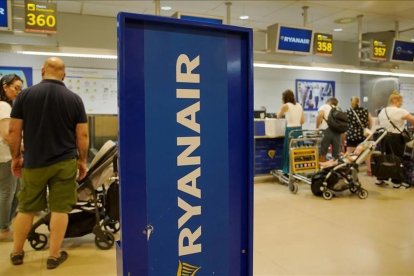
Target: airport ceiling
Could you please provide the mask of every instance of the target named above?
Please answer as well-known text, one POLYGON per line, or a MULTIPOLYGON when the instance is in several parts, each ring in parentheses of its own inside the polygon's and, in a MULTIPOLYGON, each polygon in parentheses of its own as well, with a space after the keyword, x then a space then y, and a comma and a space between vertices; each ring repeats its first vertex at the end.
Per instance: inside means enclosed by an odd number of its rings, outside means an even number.
MULTIPOLYGON (((167 11, 161 10, 161 16, 170 16, 176 12, 194 15, 220 17, 226 22, 227 14, 226 2, 230 2, 231 24, 261 30, 266 30, 267 26, 279 23, 296 26, 304 26, 304 7, 308 6, 306 25, 318 32, 333 34, 335 40, 348 41, 358 41, 358 16, 362 14, 362 33, 369 33, 399 30, 401 39, 414 39, 414 1, 328 1, 280 1, 276 0, 262 1, 246 1, 242 0, 222 1, 189 0, 185 1, 164 1, 160 0, 160 7, 168 6, 172 9, 167 11), (250 19, 240 20, 241 15, 248 15, 250 19), (339 28, 343 31, 333 31, 339 28)), ((111 1, 107 0, 101 1, 50 0, 47 2, 56 2, 58 12, 100 16, 115 17, 119 11, 147 14, 155 14, 155 1, 149 0, 111 1)), ((24 0, 12 0, 14 5, 23 7, 24 0)))

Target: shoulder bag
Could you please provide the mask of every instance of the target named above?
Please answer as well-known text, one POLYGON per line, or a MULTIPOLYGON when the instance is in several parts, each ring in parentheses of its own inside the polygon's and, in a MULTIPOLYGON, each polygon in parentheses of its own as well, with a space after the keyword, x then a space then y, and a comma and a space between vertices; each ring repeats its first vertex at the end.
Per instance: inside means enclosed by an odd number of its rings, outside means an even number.
POLYGON ((353 108, 351 107, 352 112, 353 112, 356 117, 358 122, 359 122, 360 125, 363 130, 363 135, 366 137, 370 136, 371 134, 372 136, 372 131, 368 128, 363 126, 362 122, 361 121, 359 118, 359 117, 353 108))
POLYGON ((392 121, 391 121, 387 113, 387 108, 385 108, 385 113, 387 118, 390 123, 400 134, 404 143, 407 147, 413 148, 414 144, 414 139, 412 138, 410 133, 405 129, 404 128, 402 132, 392 121))

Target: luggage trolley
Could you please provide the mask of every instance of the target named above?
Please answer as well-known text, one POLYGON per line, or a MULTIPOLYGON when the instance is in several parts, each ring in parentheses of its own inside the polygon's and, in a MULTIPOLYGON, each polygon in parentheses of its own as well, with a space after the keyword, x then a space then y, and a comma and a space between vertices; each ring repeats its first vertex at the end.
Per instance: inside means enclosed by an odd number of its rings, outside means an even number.
POLYGON ((274 170, 270 173, 277 178, 280 183, 287 184, 290 191, 295 194, 298 190, 298 186, 295 180, 303 182, 310 185, 312 181, 308 176, 312 175, 319 171, 319 147, 322 137, 322 133, 318 130, 294 130, 289 133, 289 148, 290 170, 288 176, 284 175, 283 170, 274 170), (298 138, 294 138, 298 132, 303 133, 298 138))

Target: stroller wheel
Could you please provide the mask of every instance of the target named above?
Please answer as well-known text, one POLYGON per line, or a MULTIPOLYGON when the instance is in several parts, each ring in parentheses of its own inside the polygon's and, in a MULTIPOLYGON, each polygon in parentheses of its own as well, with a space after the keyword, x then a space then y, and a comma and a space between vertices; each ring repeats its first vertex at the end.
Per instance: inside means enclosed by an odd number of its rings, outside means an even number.
POLYGON ((364 199, 368 197, 368 191, 364 189, 360 189, 358 193, 359 198, 364 199))
POLYGON ((120 229, 120 226, 119 221, 115 220, 108 220, 103 223, 104 229, 109 231, 113 233, 113 234, 117 233, 120 229))
POLYGON ((112 248, 112 247, 114 243, 115 239, 113 235, 110 231, 105 231, 102 231, 102 233, 97 233, 95 236, 95 244, 96 244, 98 248, 105 250, 112 248))
POLYGON ((328 191, 323 192, 323 195, 324 199, 328 200, 332 199, 333 195, 333 194, 332 192, 328 190, 328 191))
POLYGON ((350 188, 349 188, 352 193, 356 193, 358 191, 358 187, 357 187, 353 185, 351 185, 350 188))
POLYGON ((41 233, 33 233, 28 236, 28 238, 29 242, 32 248, 36 250, 40 250, 44 248, 47 244, 48 239, 46 235, 41 233))

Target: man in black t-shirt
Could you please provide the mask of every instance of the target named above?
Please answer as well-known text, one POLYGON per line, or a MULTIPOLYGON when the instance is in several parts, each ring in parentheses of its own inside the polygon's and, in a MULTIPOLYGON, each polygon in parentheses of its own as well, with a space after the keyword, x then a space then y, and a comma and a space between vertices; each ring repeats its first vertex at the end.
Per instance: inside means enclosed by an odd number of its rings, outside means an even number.
POLYGON ((51 211, 49 257, 47 261, 47 269, 53 269, 60 265, 68 256, 66 252, 60 250, 68 222, 68 214, 76 203, 76 173, 81 180, 86 174, 86 164, 88 148, 88 138, 87 119, 84 106, 81 99, 78 95, 67 89, 63 82, 65 75, 65 64, 60 58, 52 57, 46 60, 42 68, 42 81, 38 84, 26 89, 17 97, 11 113, 10 130, 10 146, 12 157, 12 170, 15 175, 22 178, 22 188, 19 194, 19 211, 14 224, 14 246, 10 257, 12 264, 19 265, 23 263, 24 252, 23 248, 25 240, 33 222, 34 214, 47 208, 51 211), (22 138, 24 138, 24 159, 21 151, 21 146, 22 138), (49 193, 47 198, 47 189, 49 193))

